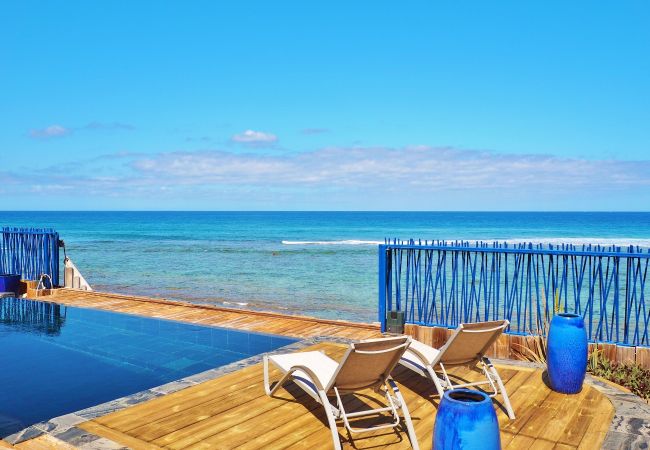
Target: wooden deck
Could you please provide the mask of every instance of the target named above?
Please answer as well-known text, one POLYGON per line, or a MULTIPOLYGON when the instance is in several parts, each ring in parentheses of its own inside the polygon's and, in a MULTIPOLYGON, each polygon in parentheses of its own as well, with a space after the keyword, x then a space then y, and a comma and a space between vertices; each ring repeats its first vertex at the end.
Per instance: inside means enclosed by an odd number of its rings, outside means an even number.
POLYGON ((41 299, 68 305, 107 310, 145 316, 216 326, 306 338, 318 336, 329 336, 358 339, 380 337, 379 325, 322 319, 219 307, 199 305, 181 302, 115 294, 82 291, 67 289, 60 289, 41 299))
MULTIPOLYGON (((150 449, 213 448, 222 449, 331 448, 331 438, 322 407, 291 383, 278 392, 279 398, 271 398, 265 395, 262 383, 262 366, 258 364, 198 385, 77 425, 88 431, 134 449, 150 449)), ((599 449, 613 417, 614 409, 608 398, 587 384, 579 395, 569 396, 553 392, 543 383, 541 370, 510 366, 499 367, 518 419, 510 422, 501 408, 497 408, 503 449, 599 449)), ((108 294, 90 293, 62 290, 44 299, 75 306, 89 307, 184 321, 302 337, 328 335, 362 339, 379 335, 378 326, 215 308, 203 308, 190 305, 108 294)), ((410 409, 421 449, 430 449, 437 402, 430 381, 399 367, 394 374, 410 409)), ((355 435, 353 441, 342 426, 338 432, 345 448, 411 448, 405 432, 385 431, 355 435)), ((345 346, 331 343, 321 343, 304 350, 320 349, 335 359, 341 358, 345 346)), ((471 381, 477 376, 473 371, 464 368, 452 371, 456 377, 471 381)), ((375 393, 367 392, 365 396, 350 400, 350 407, 364 403, 372 403, 375 393)))
MULTIPOLYGON (((294 385, 289 383, 286 389, 279 391, 280 398, 270 398, 265 395, 262 383, 262 366, 256 365, 205 383, 81 424, 81 428, 135 449, 152 449, 217 448, 222 449, 331 448, 331 438, 322 407, 294 385)), ((523 368, 499 367, 518 417, 511 422, 499 407, 498 411, 503 449, 596 449, 602 443, 612 418, 613 408, 608 399, 588 385, 578 396, 568 396, 553 392, 543 383, 541 371, 523 368)), ((406 369, 398 368, 395 375, 411 412, 419 442, 423 449, 430 448, 437 403, 431 383, 406 369)), ((340 426, 339 434, 345 448, 411 448, 406 433, 386 431, 356 435, 352 441, 344 428, 340 426)), ((345 346, 323 343, 310 348, 324 351, 334 358, 341 358, 345 346)), ((473 380, 477 374, 465 368, 453 371, 460 379, 473 380)), ((367 391, 361 399, 367 403, 377 395, 367 391)), ((362 403, 358 397, 350 400, 350 406, 362 403)))

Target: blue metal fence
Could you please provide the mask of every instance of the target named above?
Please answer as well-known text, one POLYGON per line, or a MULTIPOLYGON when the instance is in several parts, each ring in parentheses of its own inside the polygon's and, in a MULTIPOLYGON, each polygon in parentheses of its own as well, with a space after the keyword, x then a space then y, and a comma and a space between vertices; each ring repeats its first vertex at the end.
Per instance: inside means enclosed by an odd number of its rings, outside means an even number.
POLYGON ((0 258, 0 273, 20 274, 24 280, 38 280, 43 273, 50 276, 54 284, 58 284, 59 278, 59 234, 51 229, 16 228, 5 227, 1 229, 0 258))
POLYGON ((646 283, 650 261, 650 252, 637 247, 615 247, 559 245, 487 243, 483 242, 405 241, 388 241, 379 247, 379 321, 385 331, 387 311, 404 311, 407 323, 432 326, 455 327, 460 323, 502 319, 510 320, 509 333, 537 334, 556 312, 576 312, 584 317, 588 335, 592 342, 607 342, 625 345, 650 346, 650 281, 646 283))

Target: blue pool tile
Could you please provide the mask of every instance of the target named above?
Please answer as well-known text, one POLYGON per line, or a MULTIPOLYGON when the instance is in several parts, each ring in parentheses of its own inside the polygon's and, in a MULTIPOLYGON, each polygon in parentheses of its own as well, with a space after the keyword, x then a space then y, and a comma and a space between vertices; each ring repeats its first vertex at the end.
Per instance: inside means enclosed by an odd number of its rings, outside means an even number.
POLYGON ((212 347, 225 349, 227 346, 227 330, 220 328, 213 328, 211 331, 211 343, 212 347))
POLYGON ((212 346, 212 331, 211 329, 202 327, 202 329, 197 332, 197 344, 205 346, 212 346))
POLYGON ((249 333, 243 333, 231 330, 227 330, 227 340, 225 348, 229 350, 242 351, 245 353, 249 352, 249 333))
POLYGON ((187 368, 197 363, 196 360, 184 357, 180 357, 182 358, 177 358, 170 361, 162 365, 163 368, 165 368, 178 371, 182 371, 187 368))
POLYGON ((255 354, 262 353, 266 350, 263 350, 272 346, 272 339, 270 336, 258 334, 249 334, 249 347, 251 354, 255 354))

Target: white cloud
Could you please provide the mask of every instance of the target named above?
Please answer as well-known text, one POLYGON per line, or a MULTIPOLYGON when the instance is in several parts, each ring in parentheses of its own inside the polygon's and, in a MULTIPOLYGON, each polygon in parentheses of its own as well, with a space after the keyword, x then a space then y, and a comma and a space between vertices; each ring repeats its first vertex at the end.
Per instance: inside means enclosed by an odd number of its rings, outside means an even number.
POLYGON ((549 155, 506 154, 493 152, 419 146, 398 148, 376 147, 334 147, 299 153, 265 154, 224 151, 173 152, 152 154, 126 152, 88 161, 73 172, 52 170, 22 173, 20 177, 5 174, 15 181, 4 186, 17 193, 29 191, 30 186, 38 185, 41 191, 51 188, 61 192, 68 186, 90 198, 128 198, 138 202, 190 199, 203 208, 234 207, 238 208, 413 209, 612 209, 647 210, 650 206, 650 160, 631 161, 571 158, 549 155))
POLYGON ((241 133, 233 135, 231 139, 234 142, 249 145, 257 145, 272 144, 278 141, 278 137, 274 134, 260 131, 255 131, 250 129, 241 133))
POLYGON ((546 155, 523 155, 418 146, 402 148, 326 148, 311 152, 297 153, 290 155, 268 155, 240 154, 222 151, 165 153, 136 160, 131 165, 144 176, 170 177, 180 183, 203 184, 254 184, 268 186, 330 186, 389 189, 393 187, 422 191, 495 189, 508 190, 542 188, 551 190, 640 186, 650 186, 650 161, 587 160, 546 155))
POLYGON ((79 131, 88 131, 105 130, 109 131, 120 130, 124 130, 131 131, 135 129, 134 125, 118 122, 105 123, 99 122, 91 122, 81 127, 64 127, 60 125, 53 125, 40 129, 33 129, 29 131, 29 136, 33 138, 49 138, 66 136, 79 131))
POLYGON ((30 137, 35 138, 44 138, 59 137, 64 136, 69 134, 73 131, 60 125, 55 124, 41 129, 32 129, 29 133, 30 137))

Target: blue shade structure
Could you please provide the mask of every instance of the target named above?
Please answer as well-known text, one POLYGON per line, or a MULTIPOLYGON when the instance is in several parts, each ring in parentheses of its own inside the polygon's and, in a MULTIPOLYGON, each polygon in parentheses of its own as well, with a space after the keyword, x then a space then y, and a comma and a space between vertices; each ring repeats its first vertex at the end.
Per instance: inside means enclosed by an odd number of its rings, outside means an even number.
POLYGON ((431 326, 454 327, 461 323, 506 319, 510 321, 509 333, 538 334, 556 312, 576 313, 584 319, 589 341, 639 346, 650 346, 649 326, 650 322, 650 284, 647 280, 650 252, 637 247, 613 247, 560 245, 506 244, 481 242, 405 241, 388 241, 379 247, 379 320, 385 330, 387 311, 404 310, 407 323, 431 326))

